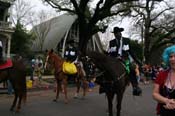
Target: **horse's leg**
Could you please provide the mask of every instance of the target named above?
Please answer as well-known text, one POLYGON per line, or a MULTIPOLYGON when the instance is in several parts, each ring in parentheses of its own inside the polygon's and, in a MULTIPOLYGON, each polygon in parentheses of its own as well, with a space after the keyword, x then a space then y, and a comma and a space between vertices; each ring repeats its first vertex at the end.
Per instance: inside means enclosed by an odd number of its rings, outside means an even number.
POLYGON ((80 90, 81 82, 79 77, 76 77, 76 81, 75 79, 76 85, 76 92, 74 96, 74 98, 78 98, 78 95, 80 90))
POLYGON ((61 81, 57 79, 56 80, 57 85, 56 88, 56 96, 54 100, 52 101, 57 102, 57 100, 59 97, 59 93, 61 89, 61 81))
POLYGON ((13 111, 15 106, 16 106, 17 99, 17 97, 18 99, 17 94, 15 89, 15 98, 14 98, 12 106, 11 105, 10 111, 13 111))
POLYGON ((23 94, 19 94, 18 99, 19 97, 17 107, 16 109, 16 112, 19 112, 21 108, 22 95, 23 94))
POLYGON ((113 116, 113 103, 114 93, 113 92, 110 92, 106 93, 106 94, 108 102, 108 110, 109 116, 113 116))
POLYGON ((88 80, 87 82, 84 78, 83 81, 83 98, 85 98, 88 88, 88 80))
POLYGON ((117 110, 117 116, 120 116, 121 110, 122 101, 124 92, 124 90, 122 90, 118 93, 117 94, 117 108, 116 106, 117 110))
POLYGON ((63 86, 65 97, 65 102, 67 105, 68 101, 67 90, 67 79, 65 77, 63 80, 63 86))

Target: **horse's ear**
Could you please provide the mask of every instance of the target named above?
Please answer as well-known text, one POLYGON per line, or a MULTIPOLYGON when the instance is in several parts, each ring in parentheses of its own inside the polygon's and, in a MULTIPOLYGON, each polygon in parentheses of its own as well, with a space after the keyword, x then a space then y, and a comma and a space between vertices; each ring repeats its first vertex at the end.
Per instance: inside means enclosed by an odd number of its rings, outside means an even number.
POLYGON ((51 49, 51 53, 55 52, 53 51, 55 50, 51 49))

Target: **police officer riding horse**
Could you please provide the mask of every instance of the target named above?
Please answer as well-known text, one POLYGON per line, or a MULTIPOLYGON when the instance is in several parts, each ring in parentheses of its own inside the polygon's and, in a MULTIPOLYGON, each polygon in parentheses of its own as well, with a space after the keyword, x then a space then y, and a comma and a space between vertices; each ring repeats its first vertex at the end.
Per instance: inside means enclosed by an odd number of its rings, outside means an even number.
POLYGON ((114 34, 115 38, 110 41, 109 43, 109 47, 108 52, 109 56, 117 58, 121 60, 125 66, 126 67, 126 71, 129 76, 131 84, 132 84, 133 90, 133 95, 137 96, 141 94, 142 92, 142 91, 138 85, 137 77, 136 74, 135 69, 133 65, 133 62, 135 62, 139 64, 139 62, 135 56, 132 51, 132 48, 130 48, 130 40, 127 38, 122 37, 122 33, 120 33, 124 31, 124 29, 123 28, 115 27, 114 28, 112 33, 114 34))

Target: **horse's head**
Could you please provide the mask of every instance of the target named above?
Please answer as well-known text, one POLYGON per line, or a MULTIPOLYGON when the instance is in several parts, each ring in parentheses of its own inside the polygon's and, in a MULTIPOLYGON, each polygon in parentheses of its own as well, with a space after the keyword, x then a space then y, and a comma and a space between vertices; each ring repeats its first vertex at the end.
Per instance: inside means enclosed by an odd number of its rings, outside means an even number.
POLYGON ((48 51, 48 49, 46 52, 47 54, 45 62, 44 68, 48 70, 49 69, 53 68, 54 62, 55 62, 54 58, 54 54, 55 54, 53 50, 48 51))
POLYGON ((88 52, 88 56, 92 59, 92 61, 96 66, 99 69, 103 72, 104 72, 105 76, 105 79, 109 81, 112 80, 112 81, 117 78, 124 74, 125 74, 126 70, 125 67, 120 60, 117 59, 106 55, 101 53, 95 52, 88 52))
POLYGON ((56 68, 56 69, 60 67, 63 63, 64 60, 53 51, 53 49, 52 49, 49 51, 46 50, 47 56, 46 57, 45 64, 44 68, 47 69, 56 68))

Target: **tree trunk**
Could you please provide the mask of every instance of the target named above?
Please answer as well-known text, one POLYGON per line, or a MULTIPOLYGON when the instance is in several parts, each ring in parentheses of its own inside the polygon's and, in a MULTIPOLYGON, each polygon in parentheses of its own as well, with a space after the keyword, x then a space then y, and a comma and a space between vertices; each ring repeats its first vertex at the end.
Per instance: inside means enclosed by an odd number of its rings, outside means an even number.
POLYGON ((151 63, 150 62, 149 59, 150 61, 150 55, 149 57, 150 53, 150 43, 149 32, 145 32, 145 46, 144 50, 145 62, 147 64, 151 63))
POLYGON ((83 23, 79 23, 79 46, 78 47, 80 52, 84 55, 86 54, 86 53, 88 42, 91 38, 92 36, 91 32, 92 30, 93 29, 88 27, 90 26, 86 23, 82 22, 83 23))
POLYGON ((80 49, 81 53, 86 54, 86 53, 88 42, 91 37, 91 36, 88 31, 80 31, 79 42, 79 51, 80 49))

